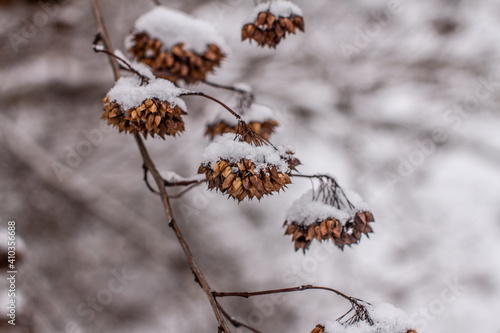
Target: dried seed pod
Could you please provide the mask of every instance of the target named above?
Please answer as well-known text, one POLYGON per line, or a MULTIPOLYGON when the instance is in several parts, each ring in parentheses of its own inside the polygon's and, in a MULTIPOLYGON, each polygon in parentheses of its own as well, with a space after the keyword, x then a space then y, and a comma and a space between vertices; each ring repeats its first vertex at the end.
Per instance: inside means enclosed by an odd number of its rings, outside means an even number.
MULTIPOLYGON (((221 120, 207 125, 206 133, 204 134, 213 140, 216 136, 221 135, 227 133, 238 133, 242 134, 238 129, 238 125, 227 124, 225 121, 221 120)), ((248 123, 253 132, 257 133, 259 136, 266 140, 270 138, 271 134, 274 133, 275 129, 278 125, 278 121, 271 119, 263 122, 253 121, 248 123)))
POLYGON ((344 192, 332 178, 324 176, 319 176, 321 182, 320 187, 303 195, 300 199, 296 201, 288 211, 284 227, 286 227, 285 235, 292 235, 292 240, 295 245, 295 250, 302 249, 304 253, 308 248, 313 240, 322 241, 331 239, 335 245, 341 249, 346 245, 350 245, 358 243, 363 233, 367 235, 373 231, 370 225, 374 220, 372 213, 368 211, 355 208, 366 206, 356 194, 350 192, 348 197, 344 192))
POLYGON ((184 102, 178 96, 181 94, 182 90, 176 87, 169 81, 151 78, 147 84, 135 77, 123 77, 117 81, 114 87, 109 91, 107 95, 102 101, 104 108, 104 112, 100 118, 107 120, 108 124, 118 127, 119 131, 134 134, 139 133, 146 137, 149 133, 152 137, 156 134, 164 139, 167 136, 175 136, 184 131, 185 127, 182 115, 186 115, 184 102))
POLYGON ((325 327, 322 325, 318 325, 310 332, 313 333, 325 333, 325 329, 324 331, 325 327))
POLYGON ((182 80, 188 83, 194 83, 205 80, 207 74, 213 72, 216 67, 220 65, 226 54, 226 45, 222 38, 209 23, 201 21, 183 13, 160 6, 156 6, 153 10, 143 15, 136 21, 133 34, 128 37, 126 41, 128 51, 139 61, 151 67, 156 76, 175 82, 182 80))
POLYGON ((300 162, 289 153, 285 152, 284 149, 267 146, 254 146, 246 142, 236 141, 238 137, 230 133, 219 137, 211 144, 207 148, 203 156, 203 161, 199 168, 198 173, 205 174, 209 189, 216 189, 240 202, 246 198, 252 199, 256 197, 259 201, 263 196, 284 190, 291 181, 289 175, 300 162), (245 158, 252 155, 252 159, 245 158))
POLYGON ((296 29, 304 31, 304 21, 301 9, 291 2, 282 0, 274 0, 274 1, 263 3, 255 8, 252 22, 245 24, 242 28, 242 41, 248 39, 256 41, 258 45, 262 47, 267 46, 274 49, 280 41, 285 38, 287 32, 295 35, 296 29))
POLYGON ((261 145, 263 140, 269 140, 270 136, 274 133, 275 129, 279 125, 275 117, 273 109, 267 106, 253 103, 248 108, 238 107, 237 109, 247 125, 243 124, 237 120, 233 116, 226 112, 220 113, 214 121, 207 125, 205 135, 209 137, 212 141, 217 136, 227 133, 236 133, 242 136, 245 141, 249 143, 256 142, 261 145))

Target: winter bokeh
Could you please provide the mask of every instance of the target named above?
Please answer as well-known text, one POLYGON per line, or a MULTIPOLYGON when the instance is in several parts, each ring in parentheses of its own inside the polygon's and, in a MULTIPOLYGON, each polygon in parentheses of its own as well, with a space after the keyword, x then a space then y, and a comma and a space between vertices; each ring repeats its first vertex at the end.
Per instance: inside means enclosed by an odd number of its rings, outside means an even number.
MULTIPOLYGON (((374 304, 389 303, 410 315, 419 333, 477 332, 500 333, 500 126, 500 3, 492 0, 465 1, 455 0, 418 1, 398 0, 294 0, 303 11, 306 32, 288 36, 273 51, 241 39, 241 29, 256 5, 253 0, 160 0, 165 5, 209 22, 222 34, 231 52, 209 80, 221 84, 245 84, 253 88, 257 102, 274 107, 280 126, 271 142, 295 147, 301 174, 332 174, 342 187, 359 193, 375 216, 374 233, 342 251, 329 242, 313 242, 307 253, 296 252, 282 225, 290 205, 312 188, 309 180, 296 178, 281 194, 239 203, 201 185, 172 202, 180 228, 213 288, 219 291, 252 291, 312 284, 334 288, 374 304)), ((168 226, 160 199, 143 182, 142 160, 133 137, 118 132, 101 121, 102 99, 115 83, 107 56, 93 52, 92 43, 97 30, 89 1, 18 1, 0 1, 0 103, 0 227, 15 220, 17 236, 24 241, 17 282, 17 326, 8 325, 6 316, 0 315, 1 332, 119 332, 215 332, 217 323, 204 293, 195 282, 178 241, 168 226)), ((220 298, 222 305, 236 318, 264 332, 310 332, 318 323, 330 323, 350 309, 349 302, 330 293, 315 290, 245 299, 220 298)), ((192 96, 183 98, 187 103, 186 132, 177 138, 146 139, 148 149, 166 179, 174 172, 187 178, 196 174, 209 140, 204 136, 205 126, 224 112, 217 104, 192 96)), ((124 41, 139 16, 154 7, 154 1, 100 1, 114 47, 125 52, 124 41)), ((234 105, 234 93, 199 84, 184 88, 205 92, 234 105)), ((7 307, 7 284, 1 271, 0 308, 7 307)), ((183 189, 168 189, 174 195, 183 189)))

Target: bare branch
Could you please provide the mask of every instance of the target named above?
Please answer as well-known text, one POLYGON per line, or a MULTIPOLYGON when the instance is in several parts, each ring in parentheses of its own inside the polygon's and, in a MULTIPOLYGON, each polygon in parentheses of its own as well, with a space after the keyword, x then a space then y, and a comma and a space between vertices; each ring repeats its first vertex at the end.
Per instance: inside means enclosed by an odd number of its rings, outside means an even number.
MULTIPOLYGON (((164 181, 149 154, 142 139, 139 134, 133 134, 143 159, 144 165, 151 173, 160 192, 160 194, 165 210, 166 215, 168 218, 169 225, 173 230, 184 252, 189 265, 197 281, 206 294, 208 298, 215 316, 218 322, 219 332, 231 333, 218 307, 210 286, 201 270, 195 260, 188 245, 183 236, 174 218, 168 195, 164 186, 164 181)), ((99 5, 98 0, 91 0, 92 5, 97 23, 101 31, 106 50, 113 54, 113 49, 105 25, 99 5)), ((116 79, 119 79, 119 67, 115 57, 110 57, 116 79)))
POLYGON ((202 92, 185 92, 187 93, 183 93, 179 96, 201 96, 205 98, 209 99, 217 103, 223 107, 229 112, 236 118, 239 120, 242 120, 241 116, 238 114, 225 104, 219 100, 213 97, 202 92))
MULTIPOLYGON (((102 13, 98 0, 90 0, 93 10, 94 15, 103 40, 104 46, 108 52, 113 52, 113 49, 111 41, 105 25, 104 19, 102 13)), ((118 80, 120 76, 119 73, 119 66, 117 61, 113 57, 109 57, 110 62, 112 67, 115 78, 115 80, 118 80)))
POLYGON ((220 310, 223 314, 231 323, 231 324, 237 328, 242 327, 244 327, 248 329, 253 332, 258 333, 264 333, 240 321, 234 317, 228 314, 225 310, 220 304, 221 303, 217 303, 220 310))
POLYGON ((303 285, 295 287, 267 290, 255 292, 215 292, 212 294, 216 297, 239 297, 246 298, 265 295, 284 293, 296 292, 308 290, 323 290, 332 292, 351 302, 351 309, 336 320, 339 322, 352 312, 354 312, 353 316, 346 320, 345 323, 350 324, 360 321, 366 321, 371 325, 375 324, 370 317, 364 303, 369 305, 370 304, 360 299, 349 296, 335 289, 326 287, 309 285, 303 285))

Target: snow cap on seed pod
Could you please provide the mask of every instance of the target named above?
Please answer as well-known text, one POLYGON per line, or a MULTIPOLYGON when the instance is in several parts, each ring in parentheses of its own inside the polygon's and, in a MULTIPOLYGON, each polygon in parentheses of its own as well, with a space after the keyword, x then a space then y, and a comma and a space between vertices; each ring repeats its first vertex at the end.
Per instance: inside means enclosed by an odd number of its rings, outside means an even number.
POLYGON ((295 34, 297 28, 304 32, 304 23, 302 11, 298 6, 289 1, 283 0, 272 0, 258 5, 254 10, 251 17, 242 29, 242 40, 250 39, 256 41, 259 46, 267 46, 271 48, 275 48, 277 44, 289 34, 295 34))
POLYGON ((185 127, 182 115, 185 115, 186 106, 183 100, 179 97, 185 90, 178 88, 170 81, 163 79, 158 79, 153 76, 151 72, 143 67, 135 66, 134 69, 140 73, 142 77, 135 75, 120 78, 102 101, 104 108, 104 112, 101 118, 107 120, 108 124, 118 127, 119 131, 134 134, 139 133, 146 137, 148 133, 150 136, 158 135, 163 138, 166 136, 174 136, 184 131, 185 127))
POLYGON ((214 71, 215 67, 219 66, 228 51, 225 41, 219 34, 212 25, 181 12, 162 6, 158 6, 141 16, 136 20, 132 34, 126 38, 126 47, 134 58, 146 64, 152 68, 156 76, 176 82, 182 80, 188 83, 195 83, 204 80, 206 75, 214 71))
POLYGON ((354 315, 345 321, 344 316, 334 321, 330 321, 317 325, 310 333, 417 333, 413 328, 415 324, 408 314, 388 303, 381 303, 379 304, 364 304, 361 308, 354 306, 354 315))
POLYGON ((286 147, 280 146, 276 148, 269 145, 256 146, 241 139, 240 135, 228 133, 216 138, 206 149, 202 157, 202 162, 198 172, 205 174, 209 189, 216 189, 240 202, 247 197, 251 199, 255 197, 259 200, 266 195, 270 195, 283 189, 291 183, 290 174, 300 163, 298 159, 294 158, 292 150, 286 147))
POLYGON ((320 178, 321 183, 319 187, 306 193, 300 198, 292 204, 287 213, 284 225, 286 228, 285 235, 291 235, 295 246, 295 250, 302 249, 304 253, 308 248, 315 238, 319 242, 330 239, 342 250, 346 244, 349 246, 358 242, 363 234, 367 235, 373 231, 370 225, 374 220, 372 213, 367 210, 367 206, 359 196, 353 192, 343 191, 331 177, 326 178, 320 178))

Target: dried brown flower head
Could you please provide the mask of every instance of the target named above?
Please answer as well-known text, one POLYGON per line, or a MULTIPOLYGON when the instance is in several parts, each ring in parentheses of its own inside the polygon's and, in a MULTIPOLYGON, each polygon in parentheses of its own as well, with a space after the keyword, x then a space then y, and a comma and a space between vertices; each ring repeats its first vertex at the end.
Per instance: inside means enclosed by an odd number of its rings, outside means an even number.
POLYGON ((313 333, 325 333, 324 326, 320 325, 318 325, 310 332, 313 333))
POLYGON ((134 32, 127 40, 127 48, 134 58, 152 68, 156 76, 175 82, 182 80, 188 83, 194 83, 205 80, 206 75, 214 71, 215 67, 219 66, 225 57, 225 43, 212 26, 206 22, 201 21, 183 13, 160 6, 140 17, 135 23, 134 32))
POLYGON ((198 173, 205 174, 209 189, 215 189, 227 194, 240 202, 247 197, 251 199, 255 197, 259 200, 266 195, 270 195, 283 189, 291 183, 290 172, 300 164, 299 160, 293 157, 291 152, 282 152, 275 148, 266 145, 257 147, 241 140, 240 136, 229 134, 225 134, 214 141, 206 150, 204 154, 204 161, 199 168, 198 173))
MULTIPOLYGON (((207 125, 206 133, 204 134, 213 140, 216 136, 221 135, 227 133, 241 133, 239 129, 238 125, 228 124, 225 120, 220 120, 207 125)), ((274 132, 276 127, 279 125, 277 121, 273 119, 269 119, 262 122, 258 121, 249 121, 248 124, 252 131, 258 134, 258 135, 267 141, 274 132)))
POLYGON ((326 240, 331 239, 335 245, 342 249, 347 245, 349 246, 358 242, 363 234, 367 235, 373 231, 369 224, 374 221, 372 213, 366 210, 360 210, 356 208, 356 205, 363 205, 362 201, 353 194, 349 196, 356 198, 355 204, 350 201, 344 192, 331 177, 320 176, 321 185, 316 192, 309 192, 292 205, 287 215, 287 218, 284 224, 286 228, 285 235, 291 235, 295 246, 295 251, 302 249, 304 254, 314 239, 320 242, 326 240))
POLYGON ((135 77, 124 77, 117 81, 114 88, 109 91, 107 95, 102 101, 104 108, 104 112, 100 118, 107 120, 108 124, 118 127, 119 131, 134 134, 139 133, 146 137, 148 133, 152 137, 156 134, 163 138, 166 136, 175 136, 184 131, 185 127, 182 115, 188 114, 184 111, 185 106, 182 100, 178 97, 182 90, 174 86, 171 82, 161 79, 151 79, 147 84, 135 77))
POLYGON ((186 49, 183 43, 177 44, 170 49, 166 49, 160 40, 150 38, 147 33, 138 33, 133 36, 132 46, 128 49, 134 58, 152 68, 156 76, 164 78, 174 82, 182 80, 188 83, 194 83, 205 80, 206 75, 214 71, 215 67, 219 66, 226 56, 216 44, 208 44, 204 53, 200 54, 186 49))
POLYGON ((242 29, 242 41, 248 39, 256 41, 259 46, 267 46, 271 48, 275 48, 277 44, 289 34, 295 34, 297 29, 304 31, 304 22, 300 8, 288 1, 279 0, 272 2, 259 5, 255 10, 256 16, 253 22, 245 24, 242 29))
POLYGON ((259 145, 268 140, 279 124, 275 117, 274 109, 265 105, 253 103, 252 98, 241 95, 236 106, 236 110, 245 122, 239 121, 232 115, 226 112, 221 112, 212 123, 208 124, 205 134, 212 140, 217 136, 227 133, 238 133, 244 140, 249 143, 255 142, 259 145))

